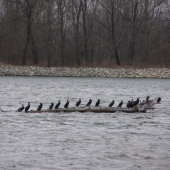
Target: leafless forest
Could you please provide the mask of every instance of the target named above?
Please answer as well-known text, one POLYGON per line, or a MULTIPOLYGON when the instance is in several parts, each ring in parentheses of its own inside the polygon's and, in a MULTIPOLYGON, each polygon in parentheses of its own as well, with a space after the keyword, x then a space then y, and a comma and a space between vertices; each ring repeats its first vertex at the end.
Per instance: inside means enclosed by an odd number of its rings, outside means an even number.
POLYGON ((0 0, 0 63, 16 65, 34 65, 51 67, 56 66, 85 67, 112 67, 120 65, 123 66, 148 67, 152 66, 165 67, 170 67, 170 2, 167 0, 0 0))

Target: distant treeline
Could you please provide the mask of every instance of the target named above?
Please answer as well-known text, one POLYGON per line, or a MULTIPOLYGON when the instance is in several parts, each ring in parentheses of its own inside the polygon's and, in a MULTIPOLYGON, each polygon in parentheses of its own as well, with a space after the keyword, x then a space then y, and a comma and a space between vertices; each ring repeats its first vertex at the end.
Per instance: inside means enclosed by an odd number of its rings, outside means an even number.
POLYGON ((52 66, 93 67, 97 66, 106 67, 112 67, 116 65, 139 66, 170 66, 170 3, 166 0, 0 0, 0 63, 19 65, 27 65, 52 66))

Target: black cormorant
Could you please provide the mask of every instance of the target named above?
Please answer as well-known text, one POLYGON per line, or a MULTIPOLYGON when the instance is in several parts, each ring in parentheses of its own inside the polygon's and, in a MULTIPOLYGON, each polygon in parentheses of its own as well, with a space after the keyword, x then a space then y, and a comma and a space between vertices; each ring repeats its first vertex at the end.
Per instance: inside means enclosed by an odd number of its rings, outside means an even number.
POLYGON ((53 101, 49 107, 49 109, 52 109, 54 105, 53 101))
POLYGON ((123 102, 122 99, 118 106, 120 109, 123 104, 123 102))
POLYGON ((86 106, 90 106, 92 102, 92 100, 90 98, 88 102, 86 105, 86 106))
POLYGON ((78 107, 80 105, 81 101, 81 100, 80 98, 78 102, 77 100, 76 106, 78 107))
POLYGON ((56 105, 55 104, 55 109, 59 108, 59 107, 61 103, 60 101, 61 101, 60 99, 56 105))
POLYGON ((41 102, 37 109, 37 111, 41 111, 43 104, 41 102))
POLYGON ((100 103, 100 100, 98 99, 95 105, 95 107, 98 107, 100 103))
POLYGON ((68 99, 64 106, 64 108, 67 108, 69 104, 69 100, 68 99))
POLYGON ((160 103, 161 99, 161 97, 159 97, 158 96, 157 103, 160 103))
POLYGON ((109 105, 108 107, 112 107, 114 105, 115 101, 113 99, 112 101, 109 105))
POLYGON ((16 111, 21 112, 23 109, 24 111, 24 105, 22 103, 22 107, 21 107, 16 111))
POLYGON ((133 102, 133 107, 137 105, 138 103, 139 105, 139 98, 137 98, 137 100, 133 102))
POLYGON ((132 103, 129 101, 128 100, 127 107, 127 108, 131 108, 132 107, 132 103))
POLYGON ((25 108, 25 112, 27 112, 29 110, 30 106, 30 102, 28 102, 28 104, 25 108))

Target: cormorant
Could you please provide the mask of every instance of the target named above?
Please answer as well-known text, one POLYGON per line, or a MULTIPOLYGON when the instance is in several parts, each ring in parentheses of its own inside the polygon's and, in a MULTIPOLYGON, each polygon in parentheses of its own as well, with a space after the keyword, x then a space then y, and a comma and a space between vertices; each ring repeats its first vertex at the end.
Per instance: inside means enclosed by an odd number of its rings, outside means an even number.
POLYGON ((67 108, 69 104, 69 100, 68 99, 64 106, 64 108, 67 108))
POLYGON ((55 109, 59 108, 59 107, 61 103, 60 101, 61 101, 60 99, 56 105, 55 104, 55 109))
POLYGON ((92 101, 90 98, 88 102, 86 105, 86 107, 91 105, 92 101))
POLYGON ((113 99, 112 101, 109 105, 108 107, 112 107, 114 105, 115 101, 113 99))
POLYGON ((132 107, 132 103, 129 101, 128 100, 127 107, 127 108, 131 108, 132 107))
POLYGON ((158 96, 157 103, 160 103, 161 99, 161 97, 159 97, 158 96))
POLYGON ((21 112, 23 109, 24 111, 24 105, 22 103, 22 107, 21 107, 16 111, 21 112))
POLYGON ((98 99, 95 105, 95 107, 98 107, 100 103, 100 100, 98 99))
POLYGON ((43 104, 41 102, 37 109, 37 111, 41 111, 43 104))
POLYGON ((49 107, 49 109, 52 109, 54 105, 53 101, 49 107))
POLYGON ((28 102, 28 104, 25 108, 25 112, 27 112, 29 110, 30 106, 30 102, 28 102))
POLYGON ((137 100, 133 102, 133 107, 137 105, 139 102, 139 98, 137 98, 137 100))
POLYGON ((122 104, 123 106, 123 102, 122 99, 118 106, 119 107, 121 108, 122 104))
POLYGON ((150 97, 151 96, 147 96, 146 98, 146 102, 148 102, 150 97))
POLYGON ((80 98, 78 102, 77 100, 76 106, 78 107, 80 105, 81 101, 81 100, 80 98))

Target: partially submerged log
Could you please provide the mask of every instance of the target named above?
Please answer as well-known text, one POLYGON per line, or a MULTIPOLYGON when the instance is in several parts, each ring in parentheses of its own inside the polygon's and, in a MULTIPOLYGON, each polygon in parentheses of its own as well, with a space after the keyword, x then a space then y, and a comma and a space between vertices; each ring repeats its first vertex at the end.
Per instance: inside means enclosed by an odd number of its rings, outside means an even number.
POLYGON ((68 109, 61 108, 53 110, 49 110, 48 108, 48 110, 34 111, 29 111, 25 113, 48 113, 46 112, 51 113, 59 113, 63 112, 65 113, 78 112, 82 113, 86 112, 101 113, 109 113, 122 112, 129 113, 142 112, 146 112, 146 109, 139 109, 141 110, 134 108, 121 108, 105 107, 79 107, 81 108, 77 107, 74 107, 70 108, 66 108, 68 109))

